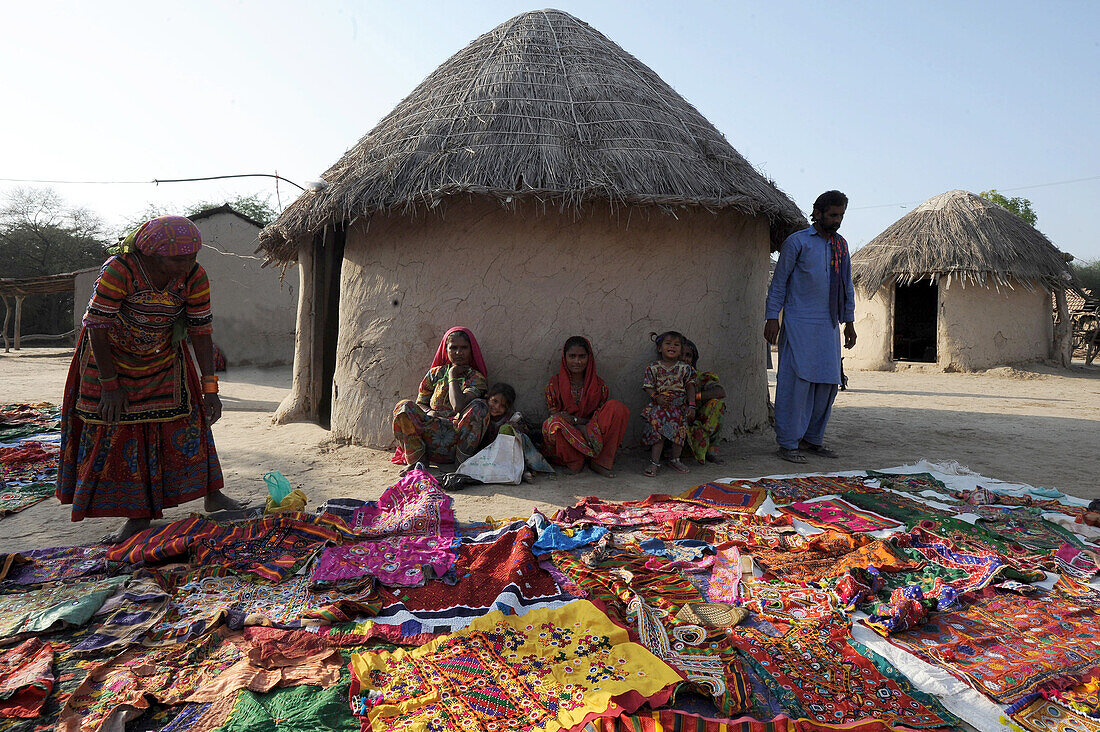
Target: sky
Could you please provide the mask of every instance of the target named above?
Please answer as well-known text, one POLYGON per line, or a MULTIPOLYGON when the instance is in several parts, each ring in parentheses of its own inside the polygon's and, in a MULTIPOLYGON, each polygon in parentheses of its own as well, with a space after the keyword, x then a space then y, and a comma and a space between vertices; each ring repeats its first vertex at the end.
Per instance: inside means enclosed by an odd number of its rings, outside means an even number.
MULTIPOLYGON (((1089 219, 1100 194, 1100 40, 1100 2, 923 1, 919 2, 650 2, 560 1, 554 6, 586 21, 650 67, 708 118, 745 157, 807 212, 818 192, 838 187, 851 198, 842 232, 857 249, 923 200, 954 188, 1030 198, 1041 230, 1060 248, 1083 260, 1100 260, 1100 238, 1089 219)), ((258 192, 277 208, 293 201, 298 189, 266 179, 151 185, 153 179, 275 172, 300 184, 316 179, 435 68, 473 39, 520 12, 542 8, 510 0, 431 2, 301 1, 63 2, 5 3, 0 31, 0 86, 6 101, 0 125, 0 200, 18 186, 53 187, 70 204, 97 212, 111 227, 120 227, 150 205, 173 207, 258 192), (14 181, 111 181, 108 185, 14 181)))

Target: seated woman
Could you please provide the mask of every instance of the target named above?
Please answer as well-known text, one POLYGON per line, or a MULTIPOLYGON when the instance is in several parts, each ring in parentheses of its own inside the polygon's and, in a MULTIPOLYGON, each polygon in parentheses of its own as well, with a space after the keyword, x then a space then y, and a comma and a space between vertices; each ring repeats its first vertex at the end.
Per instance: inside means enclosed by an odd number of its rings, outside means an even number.
POLYGON ((448 463, 464 461, 477 452, 489 421, 489 407, 484 398, 487 389, 486 368, 480 349, 472 333, 467 328, 455 327, 447 331, 438 348, 429 371, 421 382, 416 400, 404 400, 398 403, 393 414, 393 431, 399 445, 398 456, 407 466, 422 462, 448 463))
POLYGON ((624 403, 609 398, 609 391, 604 381, 598 377, 592 349, 588 340, 580 336, 574 336, 565 341, 559 373, 550 379, 546 391, 547 406, 550 416, 543 424, 544 452, 551 461, 564 465, 568 471, 579 472, 585 464, 595 472, 606 477, 614 477, 612 470, 616 453, 622 443, 629 420, 629 409, 624 403))
MULTIPOLYGON (((694 421, 689 425, 686 445, 699 463, 703 463, 707 460, 721 465, 725 461, 719 456, 716 445, 725 409, 725 392, 714 372, 701 372, 697 370, 696 383, 697 392, 696 396, 697 410, 694 421)), ((681 359, 696 369, 699 355, 697 346, 691 340, 685 340, 681 353, 681 359)))

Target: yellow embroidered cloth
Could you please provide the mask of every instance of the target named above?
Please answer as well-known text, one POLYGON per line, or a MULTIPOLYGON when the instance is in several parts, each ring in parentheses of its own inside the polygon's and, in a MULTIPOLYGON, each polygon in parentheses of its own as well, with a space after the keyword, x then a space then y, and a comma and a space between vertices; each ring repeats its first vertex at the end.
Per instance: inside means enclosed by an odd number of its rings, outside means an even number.
POLYGON ((521 617, 494 612, 475 620, 466 628, 408 652, 402 651, 352 654, 352 708, 360 716, 366 716, 373 730, 451 730, 470 732, 477 730, 538 730, 546 732, 568 729, 601 715, 629 712, 683 678, 642 646, 629 641, 629 634, 587 600, 578 600, 560 608, 532 610, 521 617))

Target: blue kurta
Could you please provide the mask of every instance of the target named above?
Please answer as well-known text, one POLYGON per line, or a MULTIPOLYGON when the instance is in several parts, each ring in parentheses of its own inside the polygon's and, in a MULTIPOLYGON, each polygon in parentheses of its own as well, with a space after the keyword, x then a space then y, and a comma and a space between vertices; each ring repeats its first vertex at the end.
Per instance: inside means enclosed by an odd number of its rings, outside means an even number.
MULTIPOLYGON (((831 317, 829 303, 830 287, 831 245, 813 226, 791 235, 784 241, 768 293, 765 319, 778 319, 782 310, 783 318, 779 342, 779 369, 792 368, 798 378, 812 383, 839 384, 841 379, 841 345, 839 324, 831 317)), ((846 260, 841 268, 844 303, 840 318, 841 322, 852 322, 854 318, 854 294, 850 271, 850 263, 846 260)))

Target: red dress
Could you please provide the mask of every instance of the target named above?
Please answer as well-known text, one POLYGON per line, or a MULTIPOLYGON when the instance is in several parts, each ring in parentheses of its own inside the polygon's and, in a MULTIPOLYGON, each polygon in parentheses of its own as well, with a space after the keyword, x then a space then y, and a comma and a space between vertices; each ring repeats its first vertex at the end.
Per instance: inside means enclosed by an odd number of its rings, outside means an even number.
POLYGON ((609 398, 609 388, 597 375, 594 358, 589 346, 589 360, 583 385, 575 386, 571 383, 563 354, 560 372, 548 382, 546 392, 547 408, 551 415, 543 424, 544 453, 551 462, 561 464, 574 471, 582 469, 585 459, 591 459, 598 465, 609 470, 613 468, 615 455, 621 444, 629 421, 629 408, 620 401, 609 398), (589 420, 586 425, 578 426, 572 423, 571 416, 589 420))

